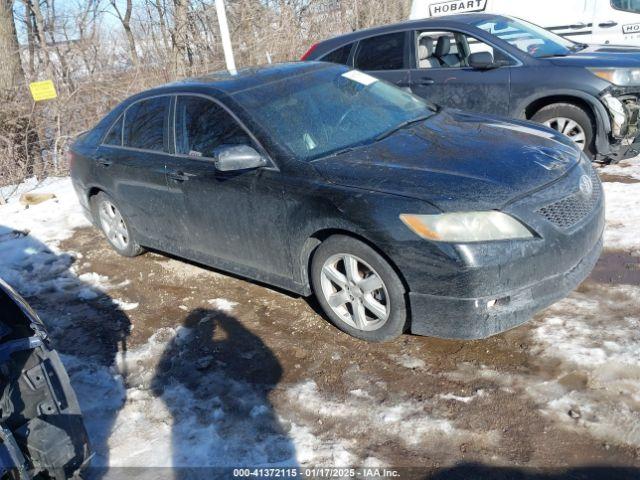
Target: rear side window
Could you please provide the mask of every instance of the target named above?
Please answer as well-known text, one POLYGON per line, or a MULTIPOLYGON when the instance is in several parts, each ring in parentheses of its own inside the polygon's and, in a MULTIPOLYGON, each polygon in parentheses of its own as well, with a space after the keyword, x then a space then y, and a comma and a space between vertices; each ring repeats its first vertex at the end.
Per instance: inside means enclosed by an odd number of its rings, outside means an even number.
POLYGON ((221 106, 206 98, 191 96, 179 96, 176 105, 176 153, 197 157, 213 157, 215 149, 222 145, 252 145, 252 140, 236 121, 221 106))
POLYGON ((346 65, 348 62, 349 57, 353 44, 348 44, 333 51, 329 53, 320 59, 322 61, 346 65))
POLYGON ((369 38, 360 41, 355 61, 355 67, 361 70, 389 70, 402 69, 404 66, 405 32, 398 32, 369 38))
POLYGON ((611 0, 611 4, 615 9, 633 13, 640 13, 640 0, 611 0))
POLYGON ((168 152, 167 124, 170 101, 170 97, 164 96, 141 101, 138 102, 129 107, 125 113, 123 145, 127 147, 155 151, 168 152))
POLYGON ((117 121, 113 125, 104 139, 103 144, 117 146, 121 146, 122 144, 123 116, 121 114, 117 121))

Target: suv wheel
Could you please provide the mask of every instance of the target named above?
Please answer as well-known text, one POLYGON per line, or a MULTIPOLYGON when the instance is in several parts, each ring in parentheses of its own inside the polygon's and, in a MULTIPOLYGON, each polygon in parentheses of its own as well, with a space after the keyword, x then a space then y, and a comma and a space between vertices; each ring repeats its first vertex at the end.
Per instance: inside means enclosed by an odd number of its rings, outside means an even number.
POLYGON ((388 341, 397 337, 404 331, 407 320, 407 310, 404 287, 399 277, 387 261, 369 246, 348 236, 337 235, 328 238, 318 247, 313 256, 311 268, 311 279, 314 292, 322 308, 333 324, 345 332, 357 338, 374 342, 388 341))
POLYGON ((136 241, 129 223, 111 198, 103 192, 101 192, 91 198, 93 215, 96 223, 100 227, 110 244, 117 253, 126 257, 133 257, 139 255, 144 251, 136 241))
POLYGON ((542 124, 564 134, 578 145, 580 149, 592 158, 595 156, 594 141, 594 129, 591 117, 584 109, 572 104, 561 103, 546 106, 539 110, 531 119, 531 120, 542 124))

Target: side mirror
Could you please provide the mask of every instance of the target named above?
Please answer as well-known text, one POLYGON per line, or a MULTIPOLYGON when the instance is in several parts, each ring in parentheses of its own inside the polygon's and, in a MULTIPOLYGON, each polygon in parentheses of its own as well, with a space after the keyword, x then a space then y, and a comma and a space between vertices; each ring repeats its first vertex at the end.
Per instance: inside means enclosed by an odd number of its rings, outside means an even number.
POLYGON ((215 168, 220 171, 230 171, 256 169, 267 165, 267 160, 253 148, 247 145, 231 145, 221 147, 215 151, 215 168))
POLYGON ((469 66, 477 70, 486 70, 499 67, 494 62, 493 55, 489 52, 477 52, 469 55, 468 60, 469 66))

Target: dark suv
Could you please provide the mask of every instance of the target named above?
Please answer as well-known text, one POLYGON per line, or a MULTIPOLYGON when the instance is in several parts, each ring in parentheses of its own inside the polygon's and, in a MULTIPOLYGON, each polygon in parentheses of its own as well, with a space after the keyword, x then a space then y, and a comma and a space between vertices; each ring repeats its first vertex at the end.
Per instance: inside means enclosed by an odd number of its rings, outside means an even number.
POLYGON ((467 110, 533 120, 566 134, 594 159, 620 160, 637 154, 634 143, 638 132, 638 98, 640 94, 640 49, 614 46, 591 46, 570 41, 532 24, 512 17, 484 14, 465 14, 434 19, 411 21, 355 32, 324 41, 311 47, 301 60, 319 60, 349 65, 410 90, 436 104, 467 110))

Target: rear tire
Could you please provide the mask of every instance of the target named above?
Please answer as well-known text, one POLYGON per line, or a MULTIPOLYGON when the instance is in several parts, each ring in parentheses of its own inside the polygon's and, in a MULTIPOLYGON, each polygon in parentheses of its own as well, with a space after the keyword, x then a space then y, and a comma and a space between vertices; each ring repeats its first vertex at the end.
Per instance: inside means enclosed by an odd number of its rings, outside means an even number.
POLYGON ((381 342, 393 340, 402 334, 407 324, 408 314, 404 284, 388 262, 370 246, 349 236, 341 235, 334 235, 325 240, 316 250, 312 258, 311 271, 311 281, 314 293, 325 314, 337 328, 357 338, 372 342, 381 342))
POLYGON ((596 156, 594 137, 595 130, 592 119, 590 114, 582 108, 572 104, 566 103, 556 103, 544 107, 534 114, 531 120, 549 127, 566 135, 573 141, 592 159, 596 156))
POLYGON ((134 257, 141 254, 145 251, 137 242, 130 224, 113 199, 104 192, 100 192, 91 198, 92 213, 96 224, 102 231, 112 248, 121 255, 127 257, 134 257))

